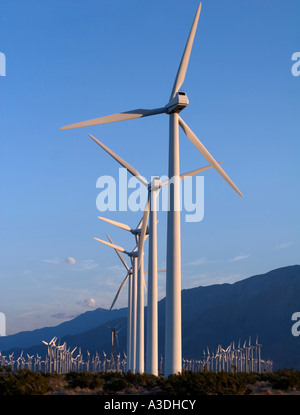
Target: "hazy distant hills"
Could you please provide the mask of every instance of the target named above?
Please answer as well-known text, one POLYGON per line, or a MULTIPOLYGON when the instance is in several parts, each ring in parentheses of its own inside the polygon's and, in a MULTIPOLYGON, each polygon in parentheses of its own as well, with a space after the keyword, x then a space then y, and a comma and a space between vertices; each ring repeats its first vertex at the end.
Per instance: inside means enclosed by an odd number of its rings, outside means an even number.
POLYGON ((69 321, 64 322, 56 326, 43 328, 29 331, 20 332, 16 334, 4 337, 0 337, 0 350, 6 350, 14 348, 25 348, 40 344, 42 340, 49 341, 55 336, 61 338, 67 335, 74 335, 96 327, 112 319, 125 316, 127 315, 126 309, 113 310, 111 311, 105 309, 99 308, 93 311, 89 311, 82 314, 69 321))
MULTIPOLYGON (((259 342, 262 346, 262 358, 274 360, 274 369, 283 368, 293 368, 300 371, 300 336, 294 337, 291 332, 292 322, 291 317, 294 312, 300 312, 300 266, 296 265, 277 269, 261 275, 254 276, 232 284, 221 284, 204 287, 199 287, 182 291, 183 349, 183 356, 189 358, 201 358, 203 349, 209 348, 215 350, 218 344, 227 347, 233 340, 236 345, 240 339, 242 343, 250 337, 253 345, 258 334, 259 342)), ((5 351, 11 349, 20 348, 31 354, 46 352, 46 347, 40 344, 42 340, 49 340, 56 335, 61 342, 66 341, 69 347, 81 346, 83 352, 87 349, 91 352, 104 350, 109 354, 111 346, 111 330, 105 324, 112 326, 120 324, 119 341, 120 352, 126 349, 126 309, 109 311, 102 309, 97 309, 82 314, 74 319, 54 327, 50 327, 0 338, 0 350, 5 351)), ((164 343, 164 312, 165 298, 159 302, 159 354, 163 353, 164 343)))

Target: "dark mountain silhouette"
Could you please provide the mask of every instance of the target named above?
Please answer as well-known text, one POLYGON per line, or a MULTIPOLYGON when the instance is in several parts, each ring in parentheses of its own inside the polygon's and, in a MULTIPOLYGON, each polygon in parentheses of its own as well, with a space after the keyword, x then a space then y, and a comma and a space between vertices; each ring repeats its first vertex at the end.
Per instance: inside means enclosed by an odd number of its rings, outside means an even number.
MULTIPOLYGON (((300 337, 294 337, 291 332, 292 323, 291 318, 293 313, 300 310, 300 266, 292 266, 275 270, 263 275, 255 276, 231 285, 228 293, 228 287, 224 287, 223 302, 219 300, 219 305, 215 304, 214 307, 208 307, 187 321, 183 327, 183 336, 184 340, 183 349, 186 356, 195 357, 195 340, 204 346, 214 347, 219 343, 226 346, 233 340, 237 343, 239 339, 243 341, 251 336, 253 345, 258 334, 259 343, 263 345, 262 354, 265 359, 270 358, 274 363, 274 369, 285 368, 292 368, 300 370, 300 337)), ((201 297, 196 295, 197 289, 189 294, 199 301, 201 297)), ((212 295, 217 295, 214 289, 212 295)))
MULTIPOLYGON (((281 368, 293 368, 300 371, 300 337, 293 336, 291 332, 292 323, 291 318, 293 313, 300 311, 300 265, 295 265, 274 270, 262 275, 258 275, 230 284, 218 284, 205 287, 198 287, 182 291, 183 352, 183 356, 187 358, 201 358, 203 350, 208 347, 215 350, 219 344, 226 347, 233 341, 237 344, 240 339, 242 343, 250 337, 253 345, 258 335, 259 344, 262 344, 262 358, 273 360, 275 370, 281 368)), ((54 336, 59 337, 61 343, 65 340, 70 347, 81 346, 83 353, 87 349, 92 353, 96 351, 110 353, 111 347, 111 330, 106 324, 112 327, 116 325, 121 329, 118 335, 120 352, 126 349, 126 309, 111 311, 100 309, 83 314, 72 320, 55 327, 20 333, 15 335, 0 339, 0 350, 11 349, 16 347, 25 349, 27 345, 34 346, 25 351, 32 355, 38 350, 40 354, 46 351, 46 347, 40 344, 41 340, 49 340, 54 336), (12 346, 4 347, 3 340, 12 346)), ((165 298, 159 302, 159 353, 164 354, 164 342, 165 298)), ((145 325, 146 321, 147 309, 145 309, 145 325)))
POLYGON ((42 340, 49 341, 55 336, 61 338, 66 335, 77 334, 96 327, 114 318, 123 317, 127 315, 126 309, 113 310, 111 311, 105 309, 99 308, 98 309, 80 314, 80 315, 69 321, 64 322, 56 326, 43 328, 30 331, 26 331, 4 337, 0 337, 0 350, 6 350, 20 347, 25 348, 36 345, 42 342, 42 340))

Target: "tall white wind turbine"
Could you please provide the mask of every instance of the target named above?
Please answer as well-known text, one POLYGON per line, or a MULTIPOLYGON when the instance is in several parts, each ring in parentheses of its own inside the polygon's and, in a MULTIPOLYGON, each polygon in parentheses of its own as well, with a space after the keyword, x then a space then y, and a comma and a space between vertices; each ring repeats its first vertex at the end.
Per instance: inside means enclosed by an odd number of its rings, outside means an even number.
POLYGON ((193 132, 185 123, 179 115, 179 114, 189 103, 187 96, 180 89, 185 79, 187 69, 196 31, 201 9, 201 3, 200 1, 186 44, 172 90, 169 101, 165 106, 153 109, 138 109, 98 118, 61 127, 61 129, 70 129, 138 118, 165 113, 169 115, 169 178, 173 178, 173 183, 169 186, 170 208, 168 213, 167 244, 167 264, 166 287, 166 316, 165 339, 165 376, 174 373, 181 372, 182 366, 182 343, 181 320, 181 257, 180 234, 180 190, 179 143, 179 125, 189 139, 199 151, 233 189, 241 196, 243 196, 236 186, 193 132))

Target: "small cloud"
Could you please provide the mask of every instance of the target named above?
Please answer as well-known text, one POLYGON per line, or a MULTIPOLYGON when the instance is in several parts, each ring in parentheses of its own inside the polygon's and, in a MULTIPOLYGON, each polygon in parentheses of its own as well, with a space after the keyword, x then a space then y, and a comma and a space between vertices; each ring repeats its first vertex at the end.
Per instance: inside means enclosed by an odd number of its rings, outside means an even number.
POLYGON ((287 243, 277 244, 274 246, 274 250, 279 250, 284 249, 294 244, 292 243, 294 242, 289 242, 287 243))
POLYGON ((198 265, 209 264, 213 263, 217 263, 219 261, 209 260, 207 258, 203 257, 201 258, 200 258, 194 261, 188 263, 187 265, 193 266, 198 265))
POLYGON ((94 307, 96 306, 96 302, 94 298, 89 298, 91 299, 86 299, 80 302, 77 303, 79 304, 90 307, 94 307))
POLYGON ((230 262, 234 262, 243 260, 251 256, 249 255, 251 254, 241 254, 229 260, 230 262))
POLYGON ((66 263, 70 265, 74 265, 76 262, 75 258, 71 257, 67 257, 65 260, 66 263))

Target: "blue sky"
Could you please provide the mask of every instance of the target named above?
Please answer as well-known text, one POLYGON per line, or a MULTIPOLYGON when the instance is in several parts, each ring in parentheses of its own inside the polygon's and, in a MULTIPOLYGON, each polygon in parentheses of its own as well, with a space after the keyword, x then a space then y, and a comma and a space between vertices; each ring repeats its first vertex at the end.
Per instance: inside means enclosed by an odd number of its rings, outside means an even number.
MULTIPOLYGON (((93 237, 105 238, 106 231, 116 243, 130 250, 134 245, 133 235, 98 220, 96 180, 104 174, 118 178, 119 166, 88 137, 88 132, 100 139, 130 163, 145 177, 167 174, 168 142, 168 117, 163 115, 137 120, 66 131, 58 130, 64 125, 131 109, 160 107, 167 103, 198 1, 158 0, 111 1, 107 0, 53 0, 47 4, 36 0, 2 0, 0 8, 0 51, 6 55, 6 76, 0 77, 0 129, 1 135, 0 170, 1 201, 0 216, 0 310, 6 314, 7 334, 57 324, 94 307, 108 308, 125 274, 122 265, 112 250, 94 241, 93 237)), ((214 170, 204 173, 204 220, 196 224, 182 221, 182 288, 219 283, 229 283, 282 266, 299 264, 299 213, 300 209, 299 186, 300 123, 299 110, 300 77, 292 76, 292 54, 300 50, 299 1, 257 0, 204 0, 186 79, 182 88, 188 94, 190 105, 180 114, 217 160, 224 160, 223 167, 245 196, 241 199, 214 170)), ((180 163, 182 173, 203 166, 206 162, 181 131, 180 136, 180 163)), ((166 213, 159 211, 159 267, 165 267, 166 213)), ((136 226, 141 217, 141 212, 117 212, 101 215, 136 226)), ((159 285, 160 299, 164 294, 165 276, 161 274, 159 285)), ((125 306, 127 298, 125 291, 116 306, 125 306)))

